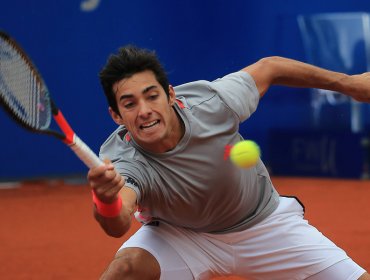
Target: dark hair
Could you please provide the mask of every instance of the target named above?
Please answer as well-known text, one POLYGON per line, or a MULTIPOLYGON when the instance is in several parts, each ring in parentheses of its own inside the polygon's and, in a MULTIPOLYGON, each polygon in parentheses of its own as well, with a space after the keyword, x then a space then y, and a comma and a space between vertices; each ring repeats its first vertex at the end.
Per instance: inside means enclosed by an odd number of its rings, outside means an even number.
POLYGON ((106 64, 100 72, 99 75, 100 81, 109 105, 118 115, 119 113, 116 101, 115 94, 113 91, 113 85, 117 82, 125 78, 128 78, 137 73, 149 70, 153 72, 157 80, 164 90, 167 96, 169 96, 169 84, 167 76, 154 51, 145 50, 132 45, 128 45, 119 49, 118 53, 110 55, 106 64))

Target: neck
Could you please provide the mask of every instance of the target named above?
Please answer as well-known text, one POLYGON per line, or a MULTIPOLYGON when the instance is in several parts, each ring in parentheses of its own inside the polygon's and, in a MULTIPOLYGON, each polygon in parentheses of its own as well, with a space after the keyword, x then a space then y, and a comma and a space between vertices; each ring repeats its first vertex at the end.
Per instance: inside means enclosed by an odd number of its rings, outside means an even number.
POLYGON ((180 141, 185 133, 185 127, 184 123, 182 119, 175 109, 175 108, 172 107, 172 114, 173 114, 171 127, 172 127, 171 131, 168 134, 166 138, 162 140, 161 144, 153 149, 153 146, 146 147, 145 149, 152 152, 157 153, 163 153, 168 152, 174 149, 180 141))
POLYGON ((180 116, 177 112, 173 106, 173 115, 174 113, 172 130, 170 133, 168 138, 168 142, 166 141, 165 140, 164 147, 164 148, 162 152, 167 152, 172 150, 175 148, 182 138, 185 132, 185 126, 180 116))

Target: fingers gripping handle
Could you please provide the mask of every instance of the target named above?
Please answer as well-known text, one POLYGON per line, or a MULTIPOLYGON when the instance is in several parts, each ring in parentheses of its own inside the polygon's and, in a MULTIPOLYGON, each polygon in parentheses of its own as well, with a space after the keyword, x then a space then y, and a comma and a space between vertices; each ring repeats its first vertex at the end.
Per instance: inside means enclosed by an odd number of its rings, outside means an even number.
POLYGON ((74 136, 73 142, 70 146, 70 147, 75 153, 85 164, 87 167, 92 168, 100 166, 104 164, 99 158, 76 134, 74 136))

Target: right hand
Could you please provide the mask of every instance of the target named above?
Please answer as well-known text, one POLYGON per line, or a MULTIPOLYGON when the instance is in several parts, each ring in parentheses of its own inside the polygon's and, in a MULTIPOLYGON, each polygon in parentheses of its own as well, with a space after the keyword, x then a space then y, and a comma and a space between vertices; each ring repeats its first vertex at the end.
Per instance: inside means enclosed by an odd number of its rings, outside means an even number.
POLYGON ((117 198, 121 189, 122 189, 125 183, 124 179, 115 169, 113 164, 108 160, 104 160, 105 164, 94 168, 90 169, 87 176, 88 182, 93 191, 98 199, 103 202, 109 204, 115 201, 117 198))

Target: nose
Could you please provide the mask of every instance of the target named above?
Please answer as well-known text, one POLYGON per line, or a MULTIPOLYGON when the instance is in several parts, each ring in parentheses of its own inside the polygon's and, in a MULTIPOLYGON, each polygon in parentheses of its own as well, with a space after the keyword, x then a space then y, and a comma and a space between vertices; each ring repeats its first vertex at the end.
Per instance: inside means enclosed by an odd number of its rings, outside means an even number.
POLYGON ((152 111, 150 104, 149 105, 146 101, 142 100, 139 105, 139 114, 138 112, 139 117, 143 118, 147 118, 151 115, 152 111))

